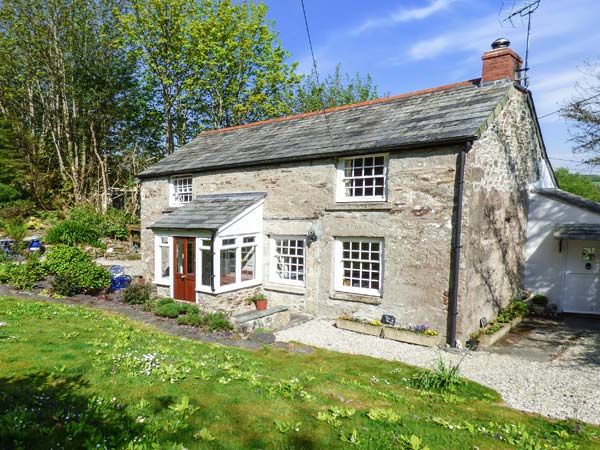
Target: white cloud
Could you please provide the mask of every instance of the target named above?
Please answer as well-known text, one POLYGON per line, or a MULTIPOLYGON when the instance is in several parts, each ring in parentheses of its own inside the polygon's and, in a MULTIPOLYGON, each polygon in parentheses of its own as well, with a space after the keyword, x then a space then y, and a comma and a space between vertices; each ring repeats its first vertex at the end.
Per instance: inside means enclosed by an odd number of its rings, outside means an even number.
POLYGON ((428 5, 409 9, 403 7, 385 16, 376 18, 369 19, 365 21, 355 29, 352 32, 353 35, 358 35, 370 30, 384 28, 392 26, 396 24, 401 23, 418 20, 422 20, 445 9, 456 0, 432 0, 428 5))

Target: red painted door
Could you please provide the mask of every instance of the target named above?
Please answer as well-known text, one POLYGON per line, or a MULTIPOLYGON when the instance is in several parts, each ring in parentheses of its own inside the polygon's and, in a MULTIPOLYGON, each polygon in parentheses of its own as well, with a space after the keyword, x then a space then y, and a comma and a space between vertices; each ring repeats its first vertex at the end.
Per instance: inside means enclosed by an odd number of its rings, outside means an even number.
POLYGON ((175 263, 174 278, 174 298, 179 300, 196 301, 195 284, 195 267, 196 263, 195 252, 195 238, 185 237, 174 237, 174 259, 175 263))

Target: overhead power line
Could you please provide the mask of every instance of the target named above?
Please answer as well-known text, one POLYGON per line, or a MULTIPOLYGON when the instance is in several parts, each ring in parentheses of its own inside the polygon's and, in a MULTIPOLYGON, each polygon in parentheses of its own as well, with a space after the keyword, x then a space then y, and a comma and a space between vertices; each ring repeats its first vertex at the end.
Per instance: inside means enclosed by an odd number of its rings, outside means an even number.
MULTIPOLYGON (((542 116, 539 116, 538 119, 542 119, 560 112, 564 110, 564 107, 563 107, 556 110, 546 114, 542 116)), ((600 93, 594 95, 575 102, 581 104, 598 97, 600 97, 600 93)))
MULTIPOLYGON (((311 37, 310 30, 305 7, 304 0, 301 0, 302 9, 304 18, 305 26, 312 58, 313 65, 313 69, 315 76, 316 81, 320 90, 321 85, 318 72, 316 59, 315 56, 311 37)), ((326 112, 326 107, 322 92, 320 92, 320 99, 323 106, 322 113, 325 120, 328 134, 330 142, 330 147, 334 148, 333 147, 333 143, 331 131, 328 119, 326 112)))

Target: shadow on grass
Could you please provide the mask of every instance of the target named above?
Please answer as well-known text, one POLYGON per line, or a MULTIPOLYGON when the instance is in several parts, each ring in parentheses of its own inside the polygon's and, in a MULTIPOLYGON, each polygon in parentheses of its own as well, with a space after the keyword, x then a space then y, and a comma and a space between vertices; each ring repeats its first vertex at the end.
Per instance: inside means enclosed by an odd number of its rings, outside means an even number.
POLYGON ((86 382, 78 375, 59 375, 43 373, 37 373, 21 377, 0 378, 0 448, 5 449, 89 448, 121 448, 142 431, 134 418, 129 417, 124 406, 112 400, 85 395, 86 382))

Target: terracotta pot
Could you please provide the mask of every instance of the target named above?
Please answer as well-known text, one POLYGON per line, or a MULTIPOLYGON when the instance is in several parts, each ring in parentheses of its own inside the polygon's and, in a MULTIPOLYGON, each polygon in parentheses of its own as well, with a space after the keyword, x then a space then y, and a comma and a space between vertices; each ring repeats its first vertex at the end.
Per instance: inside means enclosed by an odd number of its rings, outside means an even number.
POLYGON ((267 309, 268 300, 258 300, 255 302, 256 310, 262 311, 267 309))

